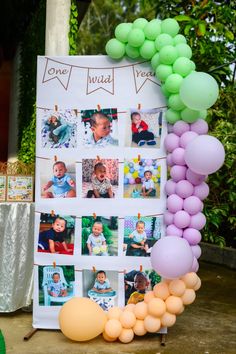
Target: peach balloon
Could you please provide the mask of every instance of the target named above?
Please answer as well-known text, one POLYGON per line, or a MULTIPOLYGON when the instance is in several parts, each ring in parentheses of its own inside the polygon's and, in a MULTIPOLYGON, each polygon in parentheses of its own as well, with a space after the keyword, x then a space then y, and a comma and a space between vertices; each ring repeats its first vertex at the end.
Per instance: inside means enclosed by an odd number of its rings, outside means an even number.
POLYGON ((122 326, 122 327, 127 329, 131 328, 135 325, 136 319, 136 318, 133 312, 129 311, 124 311, 121 315, 119 321, 120 319, 120 322, 122 326))
POLYGON ((119 340, 123 343, 128 343, 132 341, 134 337, 134 333, 132 329, 129 329, 123 328, 119 337, 119 340))
POLYGON ((183 313, 185 308, 185 307, 184 304, 176 314, 177 315, 179 315, 183 313))
POLYGON ((124 307, 124 311, 128 311, 133 312, 135 308, 135 304, 128 304, 124 307))
POLYGON ((134 311, 134 315, 135 315, 137 319, 142 320, 145 318, 148 313, 147 306, 147 304, 143 301, 138 303, 135 306, 134 311))
POLYGON ((155 297, 154 292, 152 291, 148 291, 144 296, 144 302, 148 303, 151 299, 155 297))
POLYGON ((198 276, 198 280, 196 284, 193 289, 194 290, 196 291, 200 289, 201 285, 201 280, 198 276))
POLYGON ((181 297, 182 300, 184 305, 188 305, 194 302, 196 297, 196 294, 194 290, 192 289, 186 289, 184 293, 181 297))
POLYGON ((142 336, 146 334, 147 332, 147 331, 144 326, 144 321, 142 320, 136 320, 136 322, 133 328, 134 333, 139 336, 142 336))
POLYGON ((74 297, 63 305, 59 313, 59 322, 60 328, 63 334, 70 339, 76 341, 86 341, 92 339, 96 337, 103 332, 107 320, 105 313, 99 305, 93 301, 87 298, 82 298, 74 297))
POLYGON ((149 315, 145 317, 144 322, 144 326, 147 331, 151 333, 155 333, 156 332, 160 329, 161 326, 161 322, 159 318, 154 317, 150 315, 149 315))
POLYGON ((120 334, 122 330, 122 327, 120 321, 116 319, 111 319, 109 320, 108 320, 105 326, 105 333, 109 336, 107 337, 115 338, 119 337, 120 334))
POLYGON ((192 272, 186 274, 182 277, 181 278, 184 282, 186 286, 186 288, 188 288, 193 289, 197 282, 199 278, 196 273, 192 272))
POLYGON ((117 340, 117 337, 113 338, 108 336, 104 331, 103 334, 102 333, 104 340, 106 340, 108 342, 113 342, 117 340))
POLYGON ((107 315, 108 319, 119 319, 121 315, 124 312, 120 309, 122 308, 116 307, 112 307, 108 310, 107 315))
POLYGON ((153 289, 153 290, 155 297, 159 298, 163 300, 166 300, 169 295, 170 295, 168 285, 166 282, 163 282, 156 284, 153 289))
POLYGON ((177 279, 173 280, 169 283, 169 290, 171 295, 177 296, 181 296, 183 295, 186 288, 186 286, 183 280, 177 279))
POLYGON ((183 303, 180 297, 177 297, 172 295, 168 297, 165 302, 166 304, 166 308, 167 312, 169 312, 173 314, 177 314, 179 312, 183 305, 183 303))
POLYGON ((166 310, 166 306, 165 302, 161 299, 158 298, 154 298, 150 300, 147 306, 148 306, 148 313, 153 316, 156 317, 160 317, 164 314, 166 310))
POLYGON ((176 321, 176 315, 174 314, 168 313, 170 312, 165 312, 161 318, 160 321, 161 319, 161 325, 164 327, 170 327, 174 325, 176 321))

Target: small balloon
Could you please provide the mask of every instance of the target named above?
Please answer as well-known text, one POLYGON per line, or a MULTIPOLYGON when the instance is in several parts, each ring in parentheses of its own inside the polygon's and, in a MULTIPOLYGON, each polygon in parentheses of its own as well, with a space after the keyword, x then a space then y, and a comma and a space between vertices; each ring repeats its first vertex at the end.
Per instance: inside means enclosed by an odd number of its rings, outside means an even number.
POLYGON ((170 108, 170 109, 167 110, 165 114, 165 117, 168 123, 173 124, 180 120, 181 118, 180 112, 177 111, 170 108))
MULTIPOLYGON (((190 130, 190 125, 188 123, 181 121, 177 122, 176 122, 173 127, 173 133, 174 133, 179 136, 180 136, 184 133, 190 130)), ((173 96, 175 96, 174 94, 173 96)))
POLYGON ((182 43, 186 43, 186 39, 183 35, 179 34, 178 34, 172 39, 174 40, 174 44, 176 45, 182 43))
POLYGON ((144 18, 137 18, 133 23, 133 28, 144 29, 145 27, 148 23, 148 21, 144 18))
POLYGON ((128 44, 133 47, 139 47, 144 43, 145 37, 144 33, 143 33, 142 29, 137 28, 133 28, 129 33, 128 38, 128 44))
POLYGON ((108 41, 105 48, 107 54, 113 59, 120 59, 124 56, 125 52, 125 45, 121 42, 115 38, 113 38, 108 41))
POLYGON ((126 55, 131 58, 134 59, 138 58, 140 56, 139 49, 131 46, 132 45, 126 44, 125 49, 126 55))
POLYGON ((178 196, 182 198, 186 198, 190 197, 193 193, 194 189, 193 185, 188 181, 186 180, 180 180, 182 181, 177 182, 175 188, 175 192, 178 196))
POLYGON ((180 28, 178 23, 175 19, 167 18, 161 22, 161 27, 162 33, 166 33, 173 37, 175 37, 178 33, 180 28))
POLYGON ((180 74, 182 77, 186 77, 192 70, 192 63, 188 58, 184 57, 181 57, 177 58, 173 65, 173 72, 176 73, 180 74))
POLYGON ((163 33, 159 35, 158 35, 155 41, 155 45, 158 51, 159 51, 165 46, 169 45, 173 45, 173 38, 168 34, 163 33))
POLYGON ((169 97, 168 101, 169 107, 173 109, 174 110, 179 111, 184 109, 185 107, 185 106, 180 97, 179 94, 173 94, 169 97))
POLYGON ((191 108, 186 107, 186 108, 182 110, 180 114, 181 114, 181 116, 182 120, 188 123, 192 123, 199 119, 200 117, 200 111, 189 109, 191 108))
POLYGON ((171 93, 178 93, 180 89, 183 79, 181 75, 177 74, 170 74, 166 80, 165 85, 165 86, 167 90, 171 93))
POLYGON ((159 56, 160 60, 161 63, 169 65, 174 63, 178 56, 177 48, 172 45, 167 45, 163 47, 162 47, 159 52, 159 56))
POLYGON ((152 57, 151 61, 151 65, 154 71, 155 69, 156 71, 157 66, 160 64, 159 61, 159 53, 157 53, 152 57))
POLYGON ((144 33, 147 39, 151 40, 155 40, 157 36, 161 33, 161 21, 157 19, 154 19, 152 20, 146 24, 143 30, 144 30, 144 33))
POLYGON ((172 66, 170 65, 160 64, 156 69, 155 73, 157 77, 160 81, 165 81, 169 75, 171 75, 173 73, 172 66))
POLYGON ((128 35, 130 31, 132 28, 132 23, 122 23, 118 25, 115 30, 115 36, 120 42, 127 43, 128 39, 128 35))
POLYGON ((156 48, 154 43, 155 42, 147 39, 146 39, 141 46, 139 50, 140 52, 141 57, 145 59, 149 60, 153 57, 156 52, 156 48))
POLYGON ((179 57, 185 57, 189 59, 192 57, 192 51, 190 46, 184 43, 181 43, 176 45, 176 49, 179 57))

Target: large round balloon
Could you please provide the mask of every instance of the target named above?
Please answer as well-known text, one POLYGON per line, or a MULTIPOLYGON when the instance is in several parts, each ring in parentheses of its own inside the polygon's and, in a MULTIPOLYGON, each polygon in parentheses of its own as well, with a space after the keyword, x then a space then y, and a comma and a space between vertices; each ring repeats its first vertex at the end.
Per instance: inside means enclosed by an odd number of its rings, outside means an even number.
POLYGON ((200 135, 192 140, 186 147, 185 154, 185 159, 186 163, 191 170, 196 173, 201 175, 205 175, 213 173, 217 171, 223 164, 225 156, 225 152, 223 146, 219 140, 212 136, 206 135, 200 135))
POLYGON ((105 326, 107 319, 104 311, 98 304, 87 298, 81 298, 75 297, 65 303, 62 307, 59 314, 59 322, 60 328, 64 335, 70 339, 76 341, 86 341, 92 339, 96 337, 104 331, 105 326))
POLYGON ((185 105, 189 108, 193 110, 201 110, 210 108, 216 101, 218 97, 219 91, 218 86, 216 81, 213 77, 206 73, 202 72, 191 72, 187 77, 183 79, 180 89, 180 96, 185 105))
POLYGON ((193 260, 193 256, 191 248, 186 240, 182 238, 175 236, 166 236, 157 241, 153 247, 151 253, 151 263, 154 270, 160 275, 165 278, 173 279, 181 276, 189 272, 192 266, 193 260))

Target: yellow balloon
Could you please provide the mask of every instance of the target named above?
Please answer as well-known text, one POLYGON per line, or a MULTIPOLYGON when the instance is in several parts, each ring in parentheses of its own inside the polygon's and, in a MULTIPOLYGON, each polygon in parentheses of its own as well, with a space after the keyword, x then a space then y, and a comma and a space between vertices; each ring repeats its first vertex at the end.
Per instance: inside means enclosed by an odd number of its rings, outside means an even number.
POLYGON ((137 178, 139 175, 138 171, 136 171, 132 173, 133 178, 137 178))
POLYGON ((127 174, 129 172, 129 168, 130 167, 126 166, 124 168, 124 174, 127 174))
POLYGON ((155 333, 156 332, 160 329, 161 325, 161 323, 160 319, 149 315, 144 319, 144 326, 147 331, 151 333, 155 333))
POLYGON ((59 322, 60 328, 63 334, 70 339, 76 341, 86 341, 92 339, 96 337, 103 332, 107 320, 105 313, 99 305, 91 300, 87 298, 82 298, 74 297, 63 305, 59 313, 59 322))
POLYGON ((134 163, 138 163, 139 161, 139 159, 138 158, 134 158, 133 161, 134 163))
POLYGON ((132 341, 134 337, 134 333, 132 329, 129 329, 123 328, 119 337, 119 340, 123 343, 128 343, 132 341))

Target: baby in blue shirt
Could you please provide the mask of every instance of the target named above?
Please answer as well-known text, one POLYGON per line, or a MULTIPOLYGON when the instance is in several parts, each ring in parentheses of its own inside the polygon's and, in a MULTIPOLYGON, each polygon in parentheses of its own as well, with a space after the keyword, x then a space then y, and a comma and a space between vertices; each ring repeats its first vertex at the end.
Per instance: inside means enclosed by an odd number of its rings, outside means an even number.
POLYGON ((57 297, 63 297, 67 296, 67 290, 65 286, 62 283, 60 279, 60 274, 55 272, 52 276, 52 280, 53 280, 48 287, 48 292, 50 296, 57 297))
POLYGON ((97 272, 96 279, 93 288, 90 290, 100 293, 104 293, 112 291, 112 289, 110 285, 110 283, 106 276, 106 272, 102 270, 101 270, 97 272))
POLYGON ((130 239, 132 239, 131 243, 131 247, 135 249, 140 249, 145 251, 146 252, 148 251, 149 247, 146 241, 147 239, 146 233, 145 230, 145 222, 141 220, 138 220, 136 224, 136 228, 129 236, 130 239))

